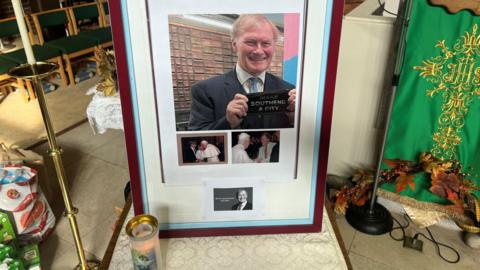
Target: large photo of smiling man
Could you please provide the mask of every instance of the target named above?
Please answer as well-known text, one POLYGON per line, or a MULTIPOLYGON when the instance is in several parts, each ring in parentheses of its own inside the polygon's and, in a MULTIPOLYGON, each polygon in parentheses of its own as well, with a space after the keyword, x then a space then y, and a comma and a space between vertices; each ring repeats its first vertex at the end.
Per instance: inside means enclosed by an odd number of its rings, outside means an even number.
POLYGON ((175 113, 177 131, 196 130, 266 129, 275 128, 290 128, 294 126, 295 112, 295 105, 297 94, 296 85, 298 65, 298 14, 282 14, 255 14, 169 15, 169 22, 175 113))
POLYGON ((276 43, 282 38, 279 29, 266 16, 258 14, 242 14, 234 21, 231 28, 231 48, 236 56, 236 63, 228 72, 197 82, 191 86, 191 98, 190 113, 188 123, 188 130, 213 130, 246 129, 289 128, 294 126, 295 103, 297 92, 294 85, 269 72, 276 50, 276 43))

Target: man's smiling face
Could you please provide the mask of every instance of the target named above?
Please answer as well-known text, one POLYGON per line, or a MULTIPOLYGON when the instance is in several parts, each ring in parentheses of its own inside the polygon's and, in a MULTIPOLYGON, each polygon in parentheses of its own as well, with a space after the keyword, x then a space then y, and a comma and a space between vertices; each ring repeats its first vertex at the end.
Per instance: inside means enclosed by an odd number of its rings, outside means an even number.
POLYGON ((242 203, 246 202, 247 200, 247 196, 248 198, 247 192, 243 190, 241 190, 238 194, 238 201, 242 203))
POLYGON ((257 76, 269 68, 275 51, 275 44, 273 32, 270 25, 265 22, 263 22, 256 25, 252 25, 241 34, 237 39, 232 42, 232 47, 237 54, 240 67, 252 75, 257 76))

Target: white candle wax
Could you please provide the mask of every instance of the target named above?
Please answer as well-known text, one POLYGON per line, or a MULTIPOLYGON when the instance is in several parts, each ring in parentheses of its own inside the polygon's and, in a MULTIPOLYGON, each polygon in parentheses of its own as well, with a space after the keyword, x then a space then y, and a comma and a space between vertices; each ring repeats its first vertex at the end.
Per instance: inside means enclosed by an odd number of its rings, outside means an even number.
POLYGON ((14 11, 16 19, 20 33, 24 50, 26 54, 28 64, 34 65, 36 62, 31 45, 28 34, 28 32, 25 21, 24 17, 23 8, 21 3, 20 1, 22 0, 12 0, 12 4, 14 11))

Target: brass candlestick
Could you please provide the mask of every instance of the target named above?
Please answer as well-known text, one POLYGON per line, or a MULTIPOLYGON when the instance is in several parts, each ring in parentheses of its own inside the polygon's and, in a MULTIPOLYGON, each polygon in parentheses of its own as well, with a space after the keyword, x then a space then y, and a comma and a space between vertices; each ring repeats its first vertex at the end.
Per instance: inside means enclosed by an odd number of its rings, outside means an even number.
POLYGON ((24 64, 13 68, 7 73, 12 77, 31 81, 33 88, 38 100, 44 123, 47 133, 47 138, 49 146, 48 155, 52 158, 65 206, 65 211, 64 216, 68 217, 76 247, 78 257, 80 262, 74 269, 91 270, 98 269, 99 263, 98 261, 87 261, 85 255, 75 215, 78 213, 78 209, 72 206, 72 202, 68 193, 67 183, 63 163, 61 158, 62 150, 57 144, 56 138, 51 120, 49 114, 41 81, 41 79, 53 73, 57 66, 56 64, 43 62, 38 62, 32 65, 30 64, 24 64))

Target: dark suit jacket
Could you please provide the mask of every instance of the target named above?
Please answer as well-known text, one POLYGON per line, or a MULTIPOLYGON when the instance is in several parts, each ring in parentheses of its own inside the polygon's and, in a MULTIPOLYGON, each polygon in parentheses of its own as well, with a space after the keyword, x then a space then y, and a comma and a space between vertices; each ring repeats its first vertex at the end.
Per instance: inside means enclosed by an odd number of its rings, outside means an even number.
MULTIPOLYGON (((252 204, 249 202, 248 201, 243 209, 244 210, 252 210, 252 204)), ((242 204, 240 203, 238 203, 232 206, 232 210, 237 210, 238 206, 242 204)))
POLYGON ((277 142, 275 146, 272 149, 272 151, 270 157, 270 162, 279 162, 279 142, 277 142))
MULTIPOLYGON (((246 95, 246 93, 236 76, 236 72, 233 70, 227 73, 194 84, 191 89, 192 99, 189 125, 188 130, 216 130, 231 129, 225 115, 227 106, 237 93, 246 95)), ((246 129, 261 128, 287 128, 292 126, 289 122, 288 116, 284 113, 247 114, 243 120, 240 128, 246 129)), ((269 73, 266 73, 264 87, 264 92, 269 92, 283 90, 290 90, 295 88, 295 86, 269 73)))
POLYGON ((183 161, 189 163, 196 162, 197 159, 194 152, 193 151, 190 147, 186 148, 185 148, 183 152, 183 161))

